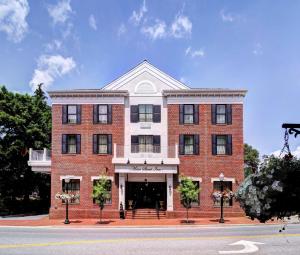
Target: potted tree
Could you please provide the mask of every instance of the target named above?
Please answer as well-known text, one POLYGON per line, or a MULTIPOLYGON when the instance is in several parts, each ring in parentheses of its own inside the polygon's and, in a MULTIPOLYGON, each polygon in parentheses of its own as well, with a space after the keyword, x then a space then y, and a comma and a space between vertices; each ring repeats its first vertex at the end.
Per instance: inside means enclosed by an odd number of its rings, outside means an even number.
POLYGON ((178 191, 180 194, 181 203, 186 209, 186 223, 189 223, 189 214, 188 214, 190 207, 191 209, 191 204, 192 202, 196 202, 198 201, 198 197, 200 190, 201 189, 197 188, 197 185, 193 183, 192 179, 189 178, 184 176, 181 176, 181 179, 180 184, 177 189, 177 193, 178 191))
POLYGON ((100 175, 100 177, 97 181, 93 187, 93 191, 92 196, 96 201, 96 203, 98 203, 100 210, 100 225, 102 222, 102 212, 104 208, 106 201, 106 200, 110 198, 110 193, 109 191, 110 187, 110 183, 106 175, 100 175))

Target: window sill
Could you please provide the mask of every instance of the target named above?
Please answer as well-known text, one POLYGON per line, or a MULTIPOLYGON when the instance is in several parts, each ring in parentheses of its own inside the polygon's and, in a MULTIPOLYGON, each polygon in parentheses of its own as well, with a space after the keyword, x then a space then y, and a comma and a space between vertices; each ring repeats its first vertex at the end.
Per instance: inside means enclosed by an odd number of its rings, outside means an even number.
POLYGON ((228 126, 232 124, 221 123, 212 124, 215 126, 228 126))
POLYGON ((233 155, 223 154, 216 154, 218 155, 214 155, 212 156, 221 157, 228 157, 233 155))
POLYGON ((93 155, 102 156, 109 156, 113 154, 103 153, 98 153, 93 155))
MULTIPOLYGON (((223 208, 232 208, 233 206, 232 205, 230 206, 231 205, 227 206, 223 205, 223 208)), ((213 208, 221 208, 221 206, 218 206, 214 205, 213 208)))
POLYGON ((80 125, 82 123, 62 123, 62 125, 67 125, 71 126, 80 125))
POLYGON ((79 155, 81 154, 73 153, 62 153, 62 155, 67 156, 74 156, 79 155))

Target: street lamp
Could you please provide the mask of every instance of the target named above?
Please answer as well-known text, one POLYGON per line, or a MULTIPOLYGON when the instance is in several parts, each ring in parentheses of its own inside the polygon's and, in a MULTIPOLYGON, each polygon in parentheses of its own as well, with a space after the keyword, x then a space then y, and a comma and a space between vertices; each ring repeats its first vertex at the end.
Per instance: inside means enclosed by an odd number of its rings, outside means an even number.
POLYGON ((223 194, 224 186, 223 188, 224 174, 222 173, 220 173, 219 178, 220 184, 221 188, 220 186, 221 196, 220 206, 221 208, 221 215, 219 221, 219 223, 224 223, 223 212, 223 198, 224 200, 223 194))
MULTIPOLYGON (((69 200, 67 197, 66 202, 66 215, 65 219, 64 224, 70 224, 69 218, 68 215, 68 206, 69 200)), ((66 193, 68 196, 68 188, 70 180, 70 178, 66 178, 65 181, 65 185, 66 193)))

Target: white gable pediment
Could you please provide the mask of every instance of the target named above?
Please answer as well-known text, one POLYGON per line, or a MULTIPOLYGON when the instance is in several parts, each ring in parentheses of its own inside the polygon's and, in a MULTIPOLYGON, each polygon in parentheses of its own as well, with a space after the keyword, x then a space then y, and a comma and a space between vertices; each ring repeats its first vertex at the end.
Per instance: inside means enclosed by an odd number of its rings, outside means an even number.
POLYGON ((106 86, 101 89, 106 90, 128 90, 130 94, 160 94, 164 90, 174 90, 189 89, 189 87, 166 74, 147 62, 146 60, 128 72, 106 86))

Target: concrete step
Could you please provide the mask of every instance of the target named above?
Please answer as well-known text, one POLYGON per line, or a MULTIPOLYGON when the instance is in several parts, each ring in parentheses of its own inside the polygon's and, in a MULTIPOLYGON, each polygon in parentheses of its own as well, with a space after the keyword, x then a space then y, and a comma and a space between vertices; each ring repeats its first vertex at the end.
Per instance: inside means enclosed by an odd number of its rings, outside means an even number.
POLYGON ((138 209, 134 211, 130 210, 129 209, 126 213, 126 218, 139 219, 153 219, 162 218, 166 218, 166 211, 160 211, 158 212, 154 209, 138 209))

